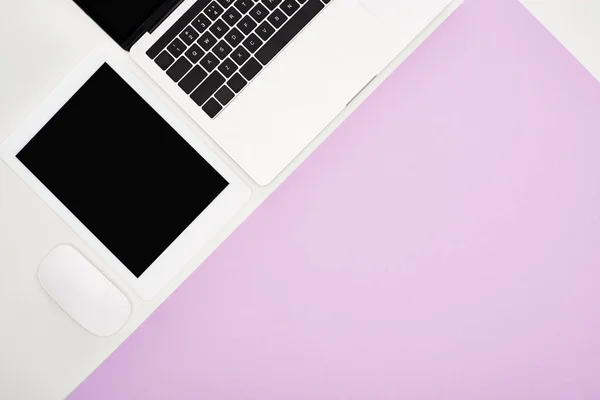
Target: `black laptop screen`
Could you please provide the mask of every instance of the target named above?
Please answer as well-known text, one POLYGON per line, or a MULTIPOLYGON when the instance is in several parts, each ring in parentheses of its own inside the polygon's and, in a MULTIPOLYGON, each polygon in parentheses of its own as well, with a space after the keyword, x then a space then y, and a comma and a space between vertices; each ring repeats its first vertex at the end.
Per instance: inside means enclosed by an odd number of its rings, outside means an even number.
POLYGON ((132 36, 152 15, 156 11, 165 3, 173 3, 173 1, 167 0, 74 0, 77 5, 82 9, 103 29, 117 42, 123 47, 132 36))

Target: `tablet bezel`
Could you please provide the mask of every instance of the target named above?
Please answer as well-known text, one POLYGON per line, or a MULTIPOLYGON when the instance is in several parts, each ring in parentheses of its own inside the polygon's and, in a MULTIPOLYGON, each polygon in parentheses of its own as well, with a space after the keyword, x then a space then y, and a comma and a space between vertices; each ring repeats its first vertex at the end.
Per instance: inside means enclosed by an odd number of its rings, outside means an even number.
POLYGON ((194 133, 156 95, 151 89, 136 76, 134 71, 135 65, 128 55, 118 48, 110 46, 92 52, 75 68, 26 120, 23 125, 9 136, 0 146, 0 157, 100 256, 116 274, 143 299, 151 300, 176 276, 187 263, 230 220, 240 211, 250 198, 251 194, 250 187, 233 171, 194 133), (106 246, 53 194, 15 156, 88 80, 105 62, 137 93, 219 173, 230 183, 221 193, 138 278, 108 250, 106 246))

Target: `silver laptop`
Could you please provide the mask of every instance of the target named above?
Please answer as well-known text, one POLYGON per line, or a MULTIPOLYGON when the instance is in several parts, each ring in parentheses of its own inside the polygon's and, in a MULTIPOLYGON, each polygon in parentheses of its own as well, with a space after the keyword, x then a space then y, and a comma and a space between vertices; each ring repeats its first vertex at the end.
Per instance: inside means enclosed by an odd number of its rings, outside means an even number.
POLYGON ((167 0, 111 1, 75 0, 78 5, 124 48, 130 51, 131 56, 222 149, 259 185, 268 185, 384 67, 450 4, 452 0, 167 0))

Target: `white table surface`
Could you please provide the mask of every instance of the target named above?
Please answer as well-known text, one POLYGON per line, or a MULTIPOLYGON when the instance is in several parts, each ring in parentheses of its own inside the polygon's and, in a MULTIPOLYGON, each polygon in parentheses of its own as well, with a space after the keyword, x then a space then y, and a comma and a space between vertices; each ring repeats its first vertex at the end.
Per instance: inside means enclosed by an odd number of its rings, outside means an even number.
POLYGON ((596 79, 600 80, 600 0, 521 0, 521 2, 591 73, 596 79))
MULTIPOLYGON (((99 260, 85 243, 0 160, 0 398, 62 398, 70 392, 126 338, 268 195, 334 128, 367 94, 366 90, 315 142, 268 188, 253 187, 254 194, 250 204, 207 246, 198 253, 177 278, 152 302, 144 302, 122 284, 111 270, 99 260), (70 243, 76 247, 127 294, 133 305, 132 317, 121 331, 109 338, 98 338, 83 330, 54 304, 37 283, 35 270, 46 253, 60 243, 70 243)), ((108 39, 70 0, 20 0, 4 3, 0 15, 0 141, 7 137, 34 109, 89 50, 108 39)), ((600 43, 600 0, 561 1, 557 0, 523 0, 526 5, 580 60, 596 77, 600 79, 600 48, 593 43, 600 43)), ((389 73, 428 35, 427 31, 388 68, 389 73)), ((383 73, 370 87, 375 88, 387 75, 383 73)), ((214 146, 215 151, 228 161, 227 156, 214 146)), ((197 134, 205 135, 198 127, 197 134)), ((181 118, 188 118, 181 112, 181 118)))

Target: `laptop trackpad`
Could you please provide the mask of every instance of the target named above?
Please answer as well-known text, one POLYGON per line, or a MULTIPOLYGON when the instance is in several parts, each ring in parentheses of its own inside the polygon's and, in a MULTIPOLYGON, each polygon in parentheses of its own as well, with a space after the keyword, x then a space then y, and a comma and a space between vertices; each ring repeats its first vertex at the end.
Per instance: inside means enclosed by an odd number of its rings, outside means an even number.
POLYGON ((412 41, 444 8, 450 4, 453 0, 429 0, 425 1, 403 0, 359 0, 360 3, 372 14, 376 17, 396 36, 408 42, 412 41))

